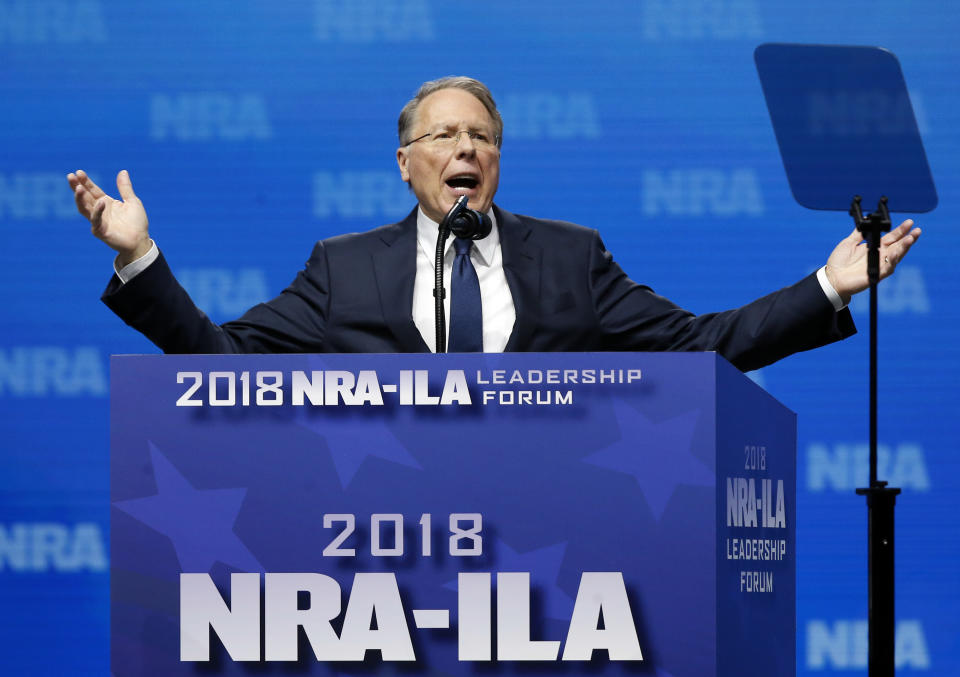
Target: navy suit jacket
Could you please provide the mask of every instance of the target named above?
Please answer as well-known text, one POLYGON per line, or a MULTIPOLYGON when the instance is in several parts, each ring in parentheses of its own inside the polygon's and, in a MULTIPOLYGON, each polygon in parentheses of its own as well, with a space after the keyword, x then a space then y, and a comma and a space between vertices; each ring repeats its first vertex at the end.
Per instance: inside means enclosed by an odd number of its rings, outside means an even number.
MULTIPOLYGON (((856 332, 848 310, 836 312, 813 275, 735 310, 696 316, 629 279, 605 248, 597 232, 574 224, 515 215, 494 206, 501 240, 504 270, 516 309, 516 321, 506 351, 717 351, 742 370, 756 369, 793 353, 841 339, 856 332)), ((405 220, 366 232, 338 236, 317 243, 304 269, 281 295, 248 311, 239 319, 219 326, 208 320, 176 281, 162 256, 125 286, 114 276, 101 298, 112 310, 167 353, 424 352, 428 349, 411 317, 417 250, 416 208, 405 220)))

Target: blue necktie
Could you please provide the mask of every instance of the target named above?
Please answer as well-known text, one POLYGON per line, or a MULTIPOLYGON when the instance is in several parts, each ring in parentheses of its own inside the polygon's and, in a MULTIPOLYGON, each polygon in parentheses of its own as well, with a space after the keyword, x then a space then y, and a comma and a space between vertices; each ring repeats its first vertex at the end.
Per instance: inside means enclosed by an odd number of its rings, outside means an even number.
POLYGON ((453 240, 456 253, 451 274, 451 290, 448 352, 482 352, 483 348, 482 306, 478 276, 469 256, 473 241, 457 237, 453 240))

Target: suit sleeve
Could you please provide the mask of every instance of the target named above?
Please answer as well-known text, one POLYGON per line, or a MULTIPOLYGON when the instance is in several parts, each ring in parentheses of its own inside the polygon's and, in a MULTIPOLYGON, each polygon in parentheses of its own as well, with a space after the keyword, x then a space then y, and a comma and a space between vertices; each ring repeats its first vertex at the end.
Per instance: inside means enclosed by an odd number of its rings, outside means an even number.
POLYGON ((239 319, 220 325, 213 323, 195 304, 173 275, 162 254, 146 269, 125 285, 114 275, 100 299, 129 325, 143 334, 166 353, 266 353, 323 352, 325 320, 329 306, 329 281, 325 250, 322 243, 317 243, 305 268, 279 296, 268 302, 253 307, 239 319))
POLYGON ((812 349, 847 337, 856 332, 849 310, 836 311, 825 295, 814 273, 793 285, 767 295, 737 309, 697 316, 681 308, 652 290, 629 279, 595 233, 591 246, 589 276, 594 305, 605 349, 618 350, 691 351, 716 351, 741 370, 748 371, 765 366, 794 353, 812 349))

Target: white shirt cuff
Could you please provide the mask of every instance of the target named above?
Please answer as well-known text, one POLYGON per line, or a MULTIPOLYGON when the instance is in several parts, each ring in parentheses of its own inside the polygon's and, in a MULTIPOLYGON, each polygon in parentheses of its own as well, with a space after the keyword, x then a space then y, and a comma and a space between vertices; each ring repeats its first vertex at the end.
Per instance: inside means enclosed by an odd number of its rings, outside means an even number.
POLYGON ((823 291, 837 312, 847 307, 838 293, 829 281, 825 271, 826 266, 822 266, 817 272, 817 278, 823 291))
POLYGON ((114 271, 123 284, 127 283, 142 272, 154 262, 159 257, 159 249, 151 238, 151 248, 146 254, 125 266, 122 269, 117 267, 118 256, 114 262, 114 271))

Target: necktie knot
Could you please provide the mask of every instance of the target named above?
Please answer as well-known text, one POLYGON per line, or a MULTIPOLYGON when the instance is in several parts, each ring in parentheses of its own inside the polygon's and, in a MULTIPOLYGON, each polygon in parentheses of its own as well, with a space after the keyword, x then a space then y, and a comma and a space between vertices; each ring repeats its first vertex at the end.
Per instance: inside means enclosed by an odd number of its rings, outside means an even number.
POLYGON ((473 244, 473 240, 457 237, 455 237, 453 243, 457 256, 468 255, 473 244))

